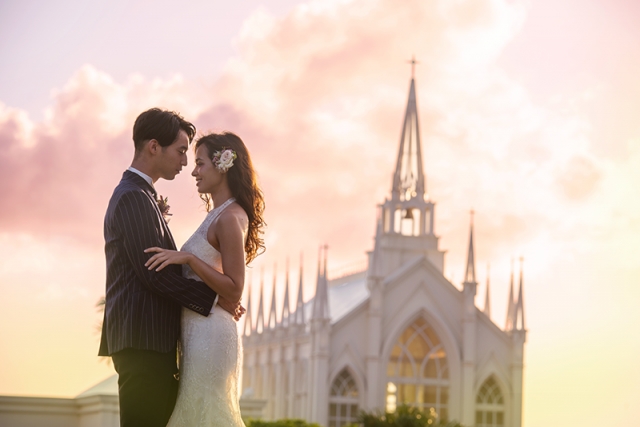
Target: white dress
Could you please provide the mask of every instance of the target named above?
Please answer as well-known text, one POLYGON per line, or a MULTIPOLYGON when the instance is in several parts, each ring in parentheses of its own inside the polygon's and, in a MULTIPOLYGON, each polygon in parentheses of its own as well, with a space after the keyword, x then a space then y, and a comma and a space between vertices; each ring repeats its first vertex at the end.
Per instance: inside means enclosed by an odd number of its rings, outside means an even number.
MULTIPOLYGON (((214 307, 208 318, 184 308, 182 308, 181 327, 180 379, 176 405, 167 427, 192 427, 205 426, 244 427, 240 412, 239 403, 238 383, 242 359, 242 349, 236 325, 232 315, 219 307, 214 307)), ((188 240, 181 249, 197 256, 218 271, 222 271, 221 254, 209 244, 206 237, 209 226, 225 208, 236 199, 231 198, 221 205, 209 212, 202 224, 188 240)), ((183 268, 183 276, 198 280, 202 280, 185 264, 183 268)))

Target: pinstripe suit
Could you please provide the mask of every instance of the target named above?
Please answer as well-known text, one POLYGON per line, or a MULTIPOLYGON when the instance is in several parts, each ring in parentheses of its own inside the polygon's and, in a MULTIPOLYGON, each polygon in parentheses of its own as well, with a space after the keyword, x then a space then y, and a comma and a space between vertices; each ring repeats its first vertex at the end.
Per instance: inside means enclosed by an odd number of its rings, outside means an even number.
POLYGON ((107 356, 125 348, 132 348, 168 352, 175 348, 179 336, 181 305, 205 316, 210 313, 216 293, 203 283, 182 277, 180 265, 172 265, 159 272, 149 271, 143 264, 153 255, 142 252, 147 248, 155 246, 176 249, 172 236, 155 201, 155 191, 142 177, 130 171, 125 171, 122 179, 111 197, 104 221, 105 250, 107 264, 106 305, 99 356, 107 356))
MULTIPOLYGON (((105 251, 107 264, 106 301, 99 355, 104 356, 114 355, 114 364, 120 376, 121 423, 125 424, 122 412, 129 402, 123 402, 123 396, 128 396, 132 393, 122 389, 123 373, 119 367, 121 355, 134 353, 153 356, 158 353, 169 354, 168 360, 175 364, 175 350, 180 331, 181 305, 205 316, 209 314, 216 296, 215 292, 203 283, 182 277, 180 265, 171 265, 158 272, 148 270, 143 264, 153 255, 142 252, 148 247, 158 247, 176 249, 172 236, 157 205, 155 191, 142 177, 131 171, 125 171, 110 200, 104 222, 105 251)), ((147 360, 135 362, 145 369, 152 363, 147 360)), ((171 406, 168 410, 169 416, 174 404, 163 400, 161 407, 171 406)), ((138 417, 140 402, 133 405, 134 416, 138 417)), ((140 417, 130 425, 140 424, 140 417)), ((137 388, 134 394, 145 394, 140 392, 137 388)), ((171 379, 175 371, 168 373, 171 379)), ((138 387, 139 380, 135 380, 135 386, 138 387)), ((137 376, 135 368, 132 377, 137 376)))

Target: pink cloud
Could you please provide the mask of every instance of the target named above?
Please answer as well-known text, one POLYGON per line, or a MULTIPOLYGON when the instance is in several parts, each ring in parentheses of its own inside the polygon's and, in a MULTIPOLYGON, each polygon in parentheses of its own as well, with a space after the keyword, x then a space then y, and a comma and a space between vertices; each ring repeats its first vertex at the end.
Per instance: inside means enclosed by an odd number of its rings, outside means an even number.
MULTIPOLYGON (((153 105, 179 110, 196 123, 200 131, 228 129, 239 134, 251 149, 267 198, 269 253, 257 263, 276 261, 302 250, 313 254, 318 243, 329 242, 333 266, 362 259, 369 248, 375 225, 375 207, 388 193, 407 93, 409 66, 404 63, 414 53, 420 62, 416 74, 428 186, 432 198, 438 203, 437 226, 445 248, 451 248, 452 271, 461 268, 468 210, 473 206, 491 233, 492 247, 486 249, 487 258, 508 256, 519 249, 515 240, 510 218, 529 218, 526 235, 535 236, 536 231, 558 221, 562 211, 543 208, 550 203, 562 206, 564 196, 587 203, 597 187, 583 183, 585 168, 576 170, 575 155, 595 171, 600 170, 584 115, 561 111, 566 104, 557 107, 534 104, 526 89, 494 65, 497 57, 522 26, 524 3, 495 1, 452 4, 447 2, 409 2, 402 9, 389 1, 313 2, 299 6, 285 18, 274 18, 262 10, 247 21, 238 40, 239 55, 229 60, 220 78, 206 89, 178 78, 148 81, 138 75, 121 84, 91 67, 81 68, 65 87, 54 94, 54 103, 45 122, 34 124, 20 112, 5 107, 2 112, 3 179, 15 181, 0 194, 9 206, 1 218, 0 229, 66 235, 100 245, 102 216, 110 193, 131 158, 130 126, 138 112, 153 105)), ((158 184, 162 193, 169 195, 176 215, 171 227, 184 239, 203 215, 187 170, 175 182, 158 184)))

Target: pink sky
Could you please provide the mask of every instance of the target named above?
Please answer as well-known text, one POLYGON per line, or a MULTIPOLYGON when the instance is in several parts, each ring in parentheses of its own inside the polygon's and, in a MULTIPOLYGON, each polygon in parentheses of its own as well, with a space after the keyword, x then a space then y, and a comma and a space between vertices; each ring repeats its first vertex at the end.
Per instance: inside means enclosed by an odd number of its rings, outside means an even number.
MULTIPOLYGON (((131 127, 137 114, 152 105, 179 110, 202 130, 233 130, 249 145, 267 198, 267 253, 256 260, 253 279, 263 265, 269 278, 275 262, 281 277, 287 255, 296 271, 300 250, 305 252, 306 299, 312 295, 316 247, 328 242, 330 272, 364 260, 364 252, 371 249, 376 207, 389 192, 410 75, 406 60, 415 54, 420 63, 416 76, 427 188, 436 206, 436 231, 446 252, 445 273, 456 285, 461 281, 468 234, 468 211, 476 210, 476 257, 482 283, 487 263, 491 263, 493 319, 503 326, 510 258, 524 256, 528 342, 526 351, 525 426, 569 425, 634 425, 634 403, 640 400, 639 335, 627 330, 640 322, 639 257, 640 205, 636 190, 640 184, 640 29, 640 7, 633 2, 484 0, 480 1, 323 1, 260 6, 234 15, 238 25, 220 30, 220 37, 233 37, 233 47, 215 61, 201 59, 211 73, 208 77, 193 72, 198 58, 207 56, 188 27, 182 44, 189 59, 150 70, 133 62, 128 70, 117 56, 100 65, 81 49, 59 60, 51 74, 72 67, 63 84, 51 83, 52 94, 44 113, 36 111, 37 102, 14 105, 1 97, 14 97, 4 82, 0 87, 0 168, 2 211, 0 218, 0 394, 75 395, 112 373, 112 368, 98 360, 95 303, 104 292, 102 219, 108 198, 132 156, 131 127)), ((159 193, 169 197, 174 215, 170 225, 179 244, 196 228, 204 213, 189 173, 191 165, 173 182, 159 183, 159 193)), ((6 45, 0 49, 0 69, 11 68, 6 45)), ((6 9, 30 16, 16 4, 6 9)), ((482 305, 485 286, 481 286, 477 302, 482 305)), ((22 85, 35 78, 26 73, 22 85)))

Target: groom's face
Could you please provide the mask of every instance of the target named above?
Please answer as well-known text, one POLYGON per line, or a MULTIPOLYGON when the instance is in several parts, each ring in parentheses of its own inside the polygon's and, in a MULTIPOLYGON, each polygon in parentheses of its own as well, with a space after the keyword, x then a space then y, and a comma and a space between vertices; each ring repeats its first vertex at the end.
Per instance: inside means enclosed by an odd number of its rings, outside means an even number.
POLYGON ((185 131, 180 130, 176 139, 171 145, 161 148, 159 153, 160 157, 158 158, 159 164, 158 163, 161 178, 168 180, 173 180, 178 173, 180 173, 183 166, 187 166, 187 153, 189 142, 188 137, 185 131))

